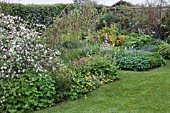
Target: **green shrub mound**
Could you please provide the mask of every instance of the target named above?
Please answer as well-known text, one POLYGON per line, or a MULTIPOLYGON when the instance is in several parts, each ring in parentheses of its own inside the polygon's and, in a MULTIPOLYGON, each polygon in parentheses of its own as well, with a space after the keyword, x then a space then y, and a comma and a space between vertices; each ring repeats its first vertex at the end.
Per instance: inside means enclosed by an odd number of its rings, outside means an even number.
POLYGON ((53 97, 56 93, 54 85, 55 82, 50 75, 42 74, 31 73, 27 73, 19 76, 15 77, 12 79, 5 80, 1 81, 0 88, 2 88, 2 90, 0 93, 0 101, 1 107, 2 105, 1 111, 13 113, 18 112, 23 112, 27 110, 39 110, 46 107, 50 106, 54 104, 54 100, 53 97))
POLYGON ((159 45, 153 50, 153 51, 157 52, 162 55, 165 59, 170 59, 170 45, 166 43, 164 43, 159 45))
POLYGON ((148 35, 136 33, 132 32, 131 34, 127 35, 127 37, 124 42, 123 45, 124 46, 128 48, 134 48, 138 49, 142 47, 144 45, 154 40, 148 35))
POLYGON ((97 56, 87 60, 85 64, 75 68, 76 73, 73 78, 73 80, 71 86, 70 97, 71 99, 75 99, 79 97, 81 95, 86 94, 86 93, 91 91, 95 89, 101 85, 112 81, 116 79, 117 79, 117 67, 115 62, 109 58, 107 57, 103 57, 97 56))
POLYGON ((152 68, 159 67, 163 65, 165 65, 165 61, 163 57, 159 54, 158 53, 146 52, 135 52, 129 53, 124 51, 124 53, 120 53, 117 55, 115 55, 115 59, 118 64, 119 65, 121 69, 127 70, 140 71, 144 71, 152 68))

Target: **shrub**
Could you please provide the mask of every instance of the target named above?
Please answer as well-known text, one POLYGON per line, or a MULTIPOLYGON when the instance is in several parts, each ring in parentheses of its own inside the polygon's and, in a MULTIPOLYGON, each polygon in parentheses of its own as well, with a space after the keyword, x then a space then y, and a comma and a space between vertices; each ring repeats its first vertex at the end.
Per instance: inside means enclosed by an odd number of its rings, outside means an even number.
POLYGON ((117 46, 121 46, 122 44, 126 38, 126 36, 122 35, 120 35, 116 37, 115 45, 117 46))
POLYGON ((4 14, 0 14, 0 36, 1 34, 0 43, 0 78, 3 77, 13 77, 26 72, 26 71, 45 72, 50 70, 54 68, 60 67, 59 65, 61 60, 57 57, 60 53, 59 51, 48 48, 40 43, 41 37, 37 35, 39 35, 40 34, 33 29, 26 28, 24 21, 18 17, 9 16, 4 16, 4 14))
POLYGON ((157 53, 148 52, 144 52, 132 51, 130 53, 126 51, 120 51, 114 56, 115 60, 118 64, 121 69, 129 70, 138 71, 142 71, 157 67, 159 67, 163 65, 165 65, 165 61, 161 55, 157 53))
POLYGON ((103 16, 100 21, 100 22, 97 26, 97 28, 98 30, 103 28, 105 26, 111 26, 109 25, 113 24, 113 19, 114 17, 112 13, 107 13, 103 14, 103 16))
POLYGON ((117 77, 117 67, 115 65, 114 61, 113 61, 107 57, 104 57, 96 56, 89 59, 86 61, 87 63, 83 65, 81 65, 75 68, 76 73, 73 78, 73 83, 72 81, 71 88, 70 97, 73 99, 75 99, 79 97, 79 95, 86 94, 86 93, 95 89, 100 85, 110 82, 116 79, 117 77))
POLYGON ((127 35, 131 35, 129 34, 131 33, 126 30, 122 29, 118 29, 117 33, 118 35, 122 35, 126 36, 127 35))
POLYGON ((169 59, 170 59, 170 45, 166 43, 164 43, 162 44, 157 46, 153 51, 157 52, 163 56, 164 58, 169 59))
POLYGON ((48 37, 52 38, 49 40, 55 40, 57 36, 58 39, 56 40, 61 43, 70 41, 75 42, 81 41, 82 39, 91 40, 95 39, 96 31, 96 26, 100 19, 100 13, 102 12, 98 12, 98 11, 96 8, 97 5, 90 1, 85 1, 85 3, 81 4, 77 4, 77 3, 73 5, 75 8, 67 13, 62 13, 61 17, 57 17, 55 23, 52 25, 55 26, 51 29, 48 29, 47 32, 48 37))
POLYGON ((61 54, 62 59, 66 62, 72 61, 76 59, 81 57, 82 51, 81 49, 68 49, 64 50, 61 54))
POLYGON ((90 55, 97 54, 100 50, 100 44, 93 43, 93 44, 94 45, 90 44, 87 43, 86 45, 80 48, 82 52, 81 56, 84 57, 88 56, 86 55, 90 55))
POLYGON ((129 48, 136 48, 137 49, 142 47, 143 45, 148 43, 152 41, 153 39, 148 35, 135 33, 131 33, 131 34, 127 36, 127 37, 124 41, 123 45, 129 48))
POLYGON ((170 35, 166 38, 166 41, 169 45, 170 43, 170 35))
POLYGON ((25 5, 16 3, 12 3, 0 2, 0 6, 2 10, 2 13, 6 14, 4 15, 18 16, 25 20, 26 21, 33 25, 36 24, 43 24, 47 26, 51 25, 53 23, 53 19, 60 14, 60 12, 69 4, 60 4, 44 5, 29 4, 25 5))
POLYGON ((60 102, 64 100, 67 100, 69 98, 69 94, 68 96, 70 89, 70 87, 72 82, 73 74, 72 70, 71 70, 68 68, 64 68, 62 69, 58 69, 56 70, 51 73, 54 81, 55 81, 54 86, 55 84, 56 94, 54 97, 55 99, 55 103, 60 102))
POLYGON ((2 111, 7 112, 13 113, 17 112, 21 112, 35 110, 39 110, 46 107, 50 106, 54 104, 54 97, 56 93, 54 85, 55 82, 50 75, 41 73, 37 74, 38 73, 25 73, 13 78, 14 79, 5 79, 2 81, 1 82, 0 87, 1 87, 3 91, 1 92, 0 93, 0 104, 2 107, 2 111))
POLYGON ((107 26, 102 28, 102 29, 98 31, 99 38, 103 41, 104 41, 106 37, 106 33, 108 37, 107 36, 109 43, 114 44, 114 43, 116 40, 116 28, 113 24, 109 27, 107 27, 107 26))
POLYGON ((152 44, 146 44, 142 46, 139 50, 139 51, 143 52, 144 51, 152 52, 156 47, 158 45, 152 44))
POLYGON ((72 41, 66 41, 62 43, 62 46, 67 49, 75 49, 80 47, 78 46, 81 46, 80 42, 76 41, 78 42, 72 41))

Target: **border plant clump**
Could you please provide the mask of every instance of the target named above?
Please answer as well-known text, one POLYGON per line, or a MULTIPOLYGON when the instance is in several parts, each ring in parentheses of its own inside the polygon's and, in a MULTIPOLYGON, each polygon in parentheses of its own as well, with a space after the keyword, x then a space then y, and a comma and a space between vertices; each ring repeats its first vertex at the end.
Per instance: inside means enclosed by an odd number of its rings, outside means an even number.
POLYGON ((40 43, 42 38, 40 37, 41 33, 38 32, 34 29, 30 29, 20 17, 14 17, 9 15, 7 16, 1 13, 0 16, 0 60, 0 97, 1 95, 0 102, 1 110, 8 112, 17 112, 17 111, 41 109, 48 106, 52 105, 54 101, 53 97, 56 91, 54 86, 55 84, 51 77, 49 73, 56 70, 61 70, 65 68, 65 65, 61 63, 61 61, 58 56, 61 55, 59 51, 48 48, 40 43), (23 106, 23 102, 24 104, 26 106, 23 106), (27 102, 25 101, 30 100, 27 102))
POLYGON ((75 99, 79 97, 81 95, 85 95, 86 93, 91 91, 97 88, 101 85, 108 83, 116 79, 117 79, 117 67, 113 60, 105 56, 104 57, 96 56, 91 58, 87 60, 86 59, 86 64, 80 65, 79 66, 75 68, 76 73, 73 78, 73 81, 71 85, 70 98, 74 100, 75 99))
POLYGON ((2 99, 0 98, 0 106, 1 104, 2 108, 0 108, 1 111, 13 113, 20 112, 36 110, 39 110, 45 108, 49 106, 54 105, 54 97, 56 94, 55 88, 54 86, 55 82, 50 75, 46 74, 43 74, 39 75, 36 73, 30 73, 32 72, 28 73, 22 74, 12 79, 4 79, 1 83, 0 88, 2 88, 2 90, 0 94, 0 96, 2 99))
POLYGON ((159 67, 163 65, 165 65, 165 61, 163 57, 158 53, 150 52, 133 51, 129 51, 129 52, 125 50, 120 50, 115 53, 114 58, 116 62, 119 66, 121 69, 137 71, 144 71, 152 68, 159 67))
POLYGON ((154 49, 153 51, 157 52, 162 55, 165 59, 170 59, 170 45, 167 43, 163 43, 159 45, 155 48, 154 49))

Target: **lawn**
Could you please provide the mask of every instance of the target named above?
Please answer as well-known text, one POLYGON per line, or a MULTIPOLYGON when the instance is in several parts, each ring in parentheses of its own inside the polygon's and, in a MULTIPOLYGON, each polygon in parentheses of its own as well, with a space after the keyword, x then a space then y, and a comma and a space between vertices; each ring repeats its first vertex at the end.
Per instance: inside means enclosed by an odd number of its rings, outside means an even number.
POLYGON ((63 102, 52 107, 45 109, 41 111, 33 112, 36 113, 154 113, 169 113, 170 111, 170 60, 166 62, 167 64, 166 66, 159 68, 153 69, 149 71, 142 72, 122 71, 119 72, 119 79, 113 82, 103 86, 88 94, 86 99, 83 97, 75 101, 69 101, 63 102))

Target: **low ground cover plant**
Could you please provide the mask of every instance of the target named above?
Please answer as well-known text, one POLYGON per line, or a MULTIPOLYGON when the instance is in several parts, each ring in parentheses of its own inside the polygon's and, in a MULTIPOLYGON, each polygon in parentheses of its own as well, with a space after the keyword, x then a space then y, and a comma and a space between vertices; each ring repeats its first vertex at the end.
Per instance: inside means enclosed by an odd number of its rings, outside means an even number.
POLYGON ((54 105, 54 103, 55 99, 53 97, 56 95, 55 86, 54 87, 55 82, 52 78, 51 75, 41 73, 41 75, 34 73, 28 72, 30 73, 21 74, 16 77, 15 77, 12 79, 5 79, 2 81, 1 82, 0 88, 2 88, 2 89, 0 93, 0 97, 2 97, 0 104, 2 107, 1 111, 7 112, 10 113, 21 112, 21 113, 25 111, 39 110, 43 108, 54 105))
POLYGON ((117 63, 121 69, 137 71, 144 71, 152 68, 159 67, 163 65, 165 65, 165 61, 164 59, 159 53, 149 52, 144 51, 144 52, 139 51, 135 50, 129 50, 131 51, 125 50, 120 50, 115 53, 114 58, 117 63))

